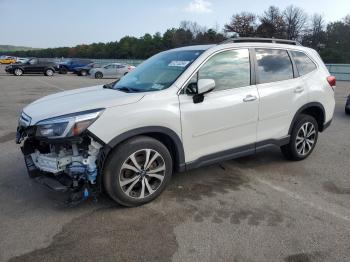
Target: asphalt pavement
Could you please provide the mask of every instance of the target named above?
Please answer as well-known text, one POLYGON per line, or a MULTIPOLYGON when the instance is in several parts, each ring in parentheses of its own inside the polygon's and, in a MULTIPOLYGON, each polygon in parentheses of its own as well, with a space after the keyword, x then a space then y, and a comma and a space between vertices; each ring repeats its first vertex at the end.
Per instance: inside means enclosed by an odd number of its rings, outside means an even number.
POLYGON ((13 142, 19 113, 24 106, 42 96, 65 90, 111 82, 112 78, 98 80, 68 74, 51 77, 29 75, 18 77, 6 74, 0 69, 0 261, 201 261, 260 261, 308 262, 313 261, 350 261, 350 116, 344 115, 344 107, 347 96, 350 92, 350 82, 338 82, 335 94, 337 103, 333 123, 320 137, 315 151, 306 161, 291 162, 284 159, 277 148, 254 155, 183 173, 175 174, 169 186, 160 197, 150 204, 135 208, 124 208, 114 203, 106 196, 100 196, 97 202, 89 201, 75 208, 68 208, 63 203, 66 196, 48 191, 27 177, 23 159, 18 145, 13 142))

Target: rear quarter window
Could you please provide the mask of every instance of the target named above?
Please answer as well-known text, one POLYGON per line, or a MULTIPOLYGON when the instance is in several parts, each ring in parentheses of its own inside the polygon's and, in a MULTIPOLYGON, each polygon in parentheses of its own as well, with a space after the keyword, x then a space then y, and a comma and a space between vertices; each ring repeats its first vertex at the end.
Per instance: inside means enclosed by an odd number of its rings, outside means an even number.
POLYGON ((293 57, 295 63, 300 76, 306 75, 307 74, 315 70, 317 67, 313 61, 305 54, 302 52, 295 51, 291 51, 291 53, 293 57))
POLYGON ((292 63, 287 51, 278 49, 256 49, 257 67, 257 75, 259 84, 281 81, 291 79, 294 77, 292 63))

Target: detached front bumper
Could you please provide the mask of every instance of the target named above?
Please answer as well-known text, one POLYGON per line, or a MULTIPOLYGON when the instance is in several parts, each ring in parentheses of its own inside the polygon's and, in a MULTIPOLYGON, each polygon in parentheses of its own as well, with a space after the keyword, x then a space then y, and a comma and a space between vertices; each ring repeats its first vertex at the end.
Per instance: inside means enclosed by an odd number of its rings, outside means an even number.
POLYGON ((35 137, 35 126, 25 127, 20 125, 17 130, 16 142, 21 144, 21 150, 23 154, 29 177, 34 179, 41 184, 52 190, 60 192, 71 192, 71 199, 79 200, 86 199, 88 196, 98 194, 101 190, 101 172, 102 166, 100 160, 100 154, 105 146, 96 141, 86 132, 79 137, 75 137, 55 139, 46 139, 35 137))

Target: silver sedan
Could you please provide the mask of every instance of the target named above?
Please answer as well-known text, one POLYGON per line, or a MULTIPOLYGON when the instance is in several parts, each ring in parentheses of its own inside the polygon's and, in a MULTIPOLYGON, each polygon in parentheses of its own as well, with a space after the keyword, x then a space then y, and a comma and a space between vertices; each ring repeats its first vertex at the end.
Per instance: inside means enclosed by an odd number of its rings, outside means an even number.
POLYGON ((119 63, 111 63, 99 68, 95 68, 91 69, 89 73, 92 78, 100 79, 101 78, 107 77, 116 78, 120 78, 122 77, 134 69, 136 67, 128 65, 119 63))

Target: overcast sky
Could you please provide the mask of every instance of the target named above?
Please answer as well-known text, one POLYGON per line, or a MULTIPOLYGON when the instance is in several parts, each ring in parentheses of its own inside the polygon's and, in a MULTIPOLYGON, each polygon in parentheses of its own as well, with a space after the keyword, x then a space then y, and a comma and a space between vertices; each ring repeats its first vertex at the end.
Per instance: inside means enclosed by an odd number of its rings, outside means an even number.
POLYGON ((342 19, 345 15, 350 13, 350 0, 296 0, 292 1, 270 0, 186 0, 129 0, 125 1, 113 0, 9 0, 0 0, 0 44, 6 44, 37 47, 47 47, 70 46, 85 43, 115 41, 126 35, 139 37, 146 33, 164 32, 168 28, 179 26, 180 21, 185 20, 195 21, 209 28, 218 26, 221 30, 223 25, 228 22, 234 13, 245 11, 261 14, 268 6, 275 5, 282 9, 291 4, 302 8, 309 14, 318 13, 322 14, 328 22, 342 19))

